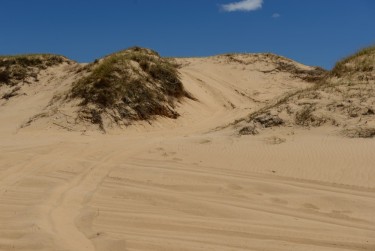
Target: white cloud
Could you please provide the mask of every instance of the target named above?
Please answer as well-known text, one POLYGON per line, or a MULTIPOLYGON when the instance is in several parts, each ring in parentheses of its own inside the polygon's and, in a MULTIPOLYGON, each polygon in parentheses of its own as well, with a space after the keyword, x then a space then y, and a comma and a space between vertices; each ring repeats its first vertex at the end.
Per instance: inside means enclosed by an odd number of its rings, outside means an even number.
POLYGON ((222 5, 222 9, 225 11, 229 12, 240 11, 253 11, 262 8, 263 0, 243 0, 241 1, 222 5))
POLYGON ((282 16, 278 13, 274 13, 272 16, 272 18, 278 18, 282 16))

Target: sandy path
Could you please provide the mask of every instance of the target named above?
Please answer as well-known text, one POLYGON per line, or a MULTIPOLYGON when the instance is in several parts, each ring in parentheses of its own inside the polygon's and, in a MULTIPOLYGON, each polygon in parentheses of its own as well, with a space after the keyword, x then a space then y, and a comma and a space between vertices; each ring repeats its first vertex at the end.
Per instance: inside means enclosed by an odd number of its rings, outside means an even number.
MULTIPOLYGON (((261 172, 254 169, 248 164, 230 166, 225 163, 211 165, 209 160, 202 158, 200 154, 204 148, 215 153, 216 158, 222 155, 222 144, 200 147, 195 143, 184 142, 180 139, 180 144, 196 146, 200 150, 183 150, 169 141, 152 150, 151 157, 138 156, 129 163, 115 168, 103 183, 103 189, 96 194, 90 204, 100 212, 94 221, 93 228, 99 235, 98 242, 101 234, 116 237, 127 243, 128 250, 263 250, 264 248, 272 250, 289 250, 293 248, 301 250, 372 250, 374 246, 374 187, 361 186, 360 181, 355 185, 297 178, 299 174, 290 170, 292 177, 284 177, 265 170, 261 172)), ((360 150, 368 149, 365 145, 358 144, 360 150)), ((237 157, 229 153, 225 153, 226 158, 237 157)), ((282 167, 287 169, 290 163, 286 162, 282 167)), ((267 159, 263 158, 262 162, 267 163, 267 159)), ((247 146, 254 144, 246 142, 247 146)), ((317 154, 320 148, 315 148, 317 154)))
MULTIPOLYGON (((267 168, 274 159, 265 157, 259 153, 268 148, 271 153, 275 147, 280 151, 295 150, 290 145, 302 145, 297 141, 274 146, 260 140, 251 141, 240 139, 231 142, 226 135, 217 136, 207 144, 204 137, 157 139, 144 143, 148 139, 142 136, 137 138, 101 136, 95 139, 82 136, 59 143, 53 142, 49 145, 19 150, 26 156, 33 151, 40 154, 26 160, 29 164, 17 170, 2 164, 1 199, 1 246, 3 250, 21 249, 30 250, 39 249, 50 250, 58 246, 60 250, 121 250, 259 250, 266 248, 273 250, 289 250, 293 248, 300 250, 370 250, 374 249, 375 219, 375 187, 365 181, 374 177, 357 176, 346 182, 328 174, 321 181, 317 173, 309 179, 302 176, 290 160, 280 164, 275 173, 266 168, 257 167, 249 162, 233 163, 223 159, 235 159, 240 155, 245 156, 246 148, 259 147, 258 157, 251 156, 255 163, 262 162, 267 168), (65 158, 58 163, 51 163, 51 158, 59 159, 62 154, 65 158), (223 141, 227 142, 229 148, 237 147, 234 152, 223 147, 223 141), (212 161, 214 157, 221 159, 222 165, 212 161), (2 175, 11 169, 15 172, 11 175, 2 175)), ((346 142, 366 156, 369 163, 375 160, 366 142, 346 142)), ((336 145, 338 140, 333 136, 324 143, 325 147, 316 142, 312 154, 321 154, 336 145)), ((341 160, 336 158, 316 171, 324 172, 325 168, 340 168, 341 160)), ((366 165, 359 167, 349 163, 345 168, 368 172, 366 165)), ((11 163, 13 156, 3 149, 1 157, 11 163)), ((346 150, 335 150, 339 157, 346 150)), ((9 152, 14 152, 14 145, 9 152)))

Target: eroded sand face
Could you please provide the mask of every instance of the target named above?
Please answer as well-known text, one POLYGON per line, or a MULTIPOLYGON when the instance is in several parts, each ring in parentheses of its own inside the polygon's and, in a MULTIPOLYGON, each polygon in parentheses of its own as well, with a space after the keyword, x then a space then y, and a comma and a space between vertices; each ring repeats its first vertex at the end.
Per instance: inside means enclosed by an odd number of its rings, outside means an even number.
POLYGON ((214 129, 242 117, 288 91, 309 87, 308 83, 292 78, 285 73, 265 74, 266 65, 260 64, 243 65, 234 63, 228 64, 216 58, 200 59, 180 59, 185 65, 181 70, 184 86, 200 101, 186 100, 178 105, 181 116, 178 120, 158 119, 151 126, 146 123, 134 125, 124 130, 113 129, 106 135, 94 131, 70 132, 42 121, 20 131, 19 126, 48 104, 57 88, 63 88, 70 80, 64 77, 65 66, 57 67, 40 79, 40 85, 28 88, 35 94, 16 98, 0 106, 0 250, 201 250, 278 250, 282 251, 299 250, 306 251, 327 250, 375 250, 375 141, 370 139, 348 139, 325 127, 309 130, 289 127, 269 130, 259 135, 239 137, 235 130, 229 128, 222 130, 214 129), (47 80, 53 77, 56 86, 49 86, 47 80))

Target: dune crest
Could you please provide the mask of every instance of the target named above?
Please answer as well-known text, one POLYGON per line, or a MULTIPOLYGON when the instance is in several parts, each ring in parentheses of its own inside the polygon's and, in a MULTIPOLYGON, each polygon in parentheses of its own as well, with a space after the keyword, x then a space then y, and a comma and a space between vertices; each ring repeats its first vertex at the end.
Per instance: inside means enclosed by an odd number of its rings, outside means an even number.
POLYGON ((263 129, 273 127, 288 126, 306 128, 326 126, 330 126, 340 133, 349 137, 371 138, 375 136, 375 99, 374 101, 375 93, 373 87, 375 83, 375 48, 366 48, 353 55, 338 62, 332 71, 328 72, 311 87, 306 89, 289 92, 272 104, 252 113, 246 117, 235 122, 234 124, 243 126, 239 134, 256 134, 263 129))

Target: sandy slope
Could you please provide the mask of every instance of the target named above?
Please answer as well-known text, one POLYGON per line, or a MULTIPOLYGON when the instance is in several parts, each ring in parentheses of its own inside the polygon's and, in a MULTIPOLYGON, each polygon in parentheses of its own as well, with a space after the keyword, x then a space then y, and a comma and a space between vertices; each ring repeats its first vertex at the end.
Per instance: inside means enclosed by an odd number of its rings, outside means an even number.
POLYGON ((16 97, 0 107, 0 250, 190 250, 278 250, 282 251, 299 250, 305 251, 326 250, 375 250, 375 168, 374 139, 346 139, 323 128, 308 130, 287 127, 279 130, 270 130, 258 136, 240 137, 232 130, 212 130, 265 105, 287 91, 305 88, 310 85, 285 73, 262 73, 274 67, 271 63, 263 62, 245 65, 216 57, 199 59, 178 59, 184 66, 181 70, 184 86, 200 101, 185 100, 178 106, 181 116, 178 120, 158 119, 151 125, 138 123, 124 131, 114 130, 105 135, 98 132, 67 132, 56 126, 40 122, 20 130, 22 124, 46 106, 59 87, 63 91, 71 81, 68 76, 71 66, 59 66, 44 72, 39 84, 24 91, 30 95, 16 97))

